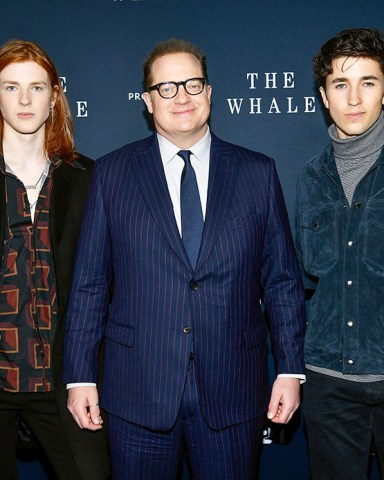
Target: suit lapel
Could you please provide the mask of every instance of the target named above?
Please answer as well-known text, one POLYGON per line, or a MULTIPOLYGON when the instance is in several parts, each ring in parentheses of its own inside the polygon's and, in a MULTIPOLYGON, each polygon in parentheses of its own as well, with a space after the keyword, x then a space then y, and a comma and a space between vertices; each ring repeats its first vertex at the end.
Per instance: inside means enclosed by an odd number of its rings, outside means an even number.
POLYGON ((63 165, 53 171, 53 184, 51 201, 50 214, 51 228, 52 248, 55 254, 57 253, 63 234, 66 222, 66 217, 68 213, 68 198, 70 198, 68 191, 70 184, 67 172, 63 165))
MULTIPOLYGON (((133 164, 134 172, 147 205, 164 237, 175 253, 192 272, 191 266, 180 236, 174 216, 172 204, 167 185, 156 136, 154 135, 141 143, 133 157, 133 164)), ((235 156, 230 145, 220 140, 212 134, 212 140, 210 158, 210 173, 205 224, 203 232, 201 248, 196 267, 196 271, 204 264, 216 242, 224 222, 228 216, 237 181, 239 160, 235 156)))
POLYGON ((200 268, 207 259, 218 238, 220 232, 224 223, 228 216, 232 201, 239 171, 238 164, 239 160, 236 158, 230 145, 220 140, 212 134, 212 138, 210 158, 210 168, 207 203, 206 216, 202 240, 199 257, 197 263, 196 270, 200 268))
POLYGON ((5 238, 6 218, 6 186, 5 175, 1 174, 0 175, 0 239, 1 251, 3 248, 3 243, 5 238))
POLYGON ((192 269, 181 239, 174 215, 172 203, 167 186, 165 175, 157 140, 156 134, 141 143, 133 157, 133 168, 142 193, 148 208, 151 212, 154 219, 166 240, 175 253, 186 266, 190 269, 192 269))

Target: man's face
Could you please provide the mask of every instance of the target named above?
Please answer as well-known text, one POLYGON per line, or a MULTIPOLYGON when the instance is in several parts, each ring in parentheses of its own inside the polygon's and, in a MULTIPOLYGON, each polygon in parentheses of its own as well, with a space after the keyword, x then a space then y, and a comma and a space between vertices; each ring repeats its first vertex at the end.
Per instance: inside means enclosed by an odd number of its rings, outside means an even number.
POLYGON ((56 96, 56 92, 52 92, 47 72, 38 64, 31 61, 8 64, 0 73, 0 110, 3 117, 4 125, 4 135, 11 133, 15 133, 24 135, 39 134, 44 135, 44 126, 49 116, 50 108, 54 104, 56 96))
POLYGON ((339 57, 332 62, 333 73, 327 76, 325 89, 321 87, 320 91, 325 105, 329 110, 331 116, 336 126, 339 138, 344 139, 363 134, 375 123, 380 115, 384 101, 384 76, 377 61, 368 58, 344 57, 339 57))
MULTIPOLYGON (((182 149, 187 149, 200 140, 207 131, 207 124, 210 112, 211 85, 205 86, 202 92, 197 95, 191 95, 187 93, 182 85, 180 85, 176 96, 170 99, 163 99, 157 91, 145 92, 143 97, 149 112, 153 114, 154 122, 157 132, 182 149)), ((203 78, 202 68, 197 58, 191 54, 185 53, 178 53, 163 56, 155 60, 152 66, 152 73, 153 85, 164 82, 171 81, 176 82, 183 81, 193 78, 203 78)))

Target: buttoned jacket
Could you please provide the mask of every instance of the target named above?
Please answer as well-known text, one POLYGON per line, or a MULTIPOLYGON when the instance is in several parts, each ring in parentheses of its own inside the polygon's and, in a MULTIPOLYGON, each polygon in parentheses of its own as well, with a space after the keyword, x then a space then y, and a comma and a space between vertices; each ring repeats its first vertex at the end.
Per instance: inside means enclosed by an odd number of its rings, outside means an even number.
POLYGON ((310 297, 305 345, 305 361, 309 364, 351 374, 384 374, 384 176, 383 153, 356 187, 351 205, 347 202, 336 166, 331 143, 323 153, 312 160, 304 169, 297 180, 296 246, 306 289, 310 297))
POLYGON ((261 299, 268 314, 271 335, 275 348, 278 373, 303 373, 302 353, 304 326, 303 289, 283 197, 273 160, 265 156, 223 141, 212 135, 207 207, 200 251, 195 269, 191 267, 178 230, 166 181, 156 135, 123 147, 97 161, 84 218, 67 320, 65 382, 97 381, 99 346, 105 336, 105 366, 101 402, 107 411, 131 422, 157 430, 166 430, 172 427, 179 411, 191 354, 194 358, 194 369, 200 406, 209 425, 216 430, 252 419, 265 412, 268 401, 267 344, 268 326, 260 304, 261 299))

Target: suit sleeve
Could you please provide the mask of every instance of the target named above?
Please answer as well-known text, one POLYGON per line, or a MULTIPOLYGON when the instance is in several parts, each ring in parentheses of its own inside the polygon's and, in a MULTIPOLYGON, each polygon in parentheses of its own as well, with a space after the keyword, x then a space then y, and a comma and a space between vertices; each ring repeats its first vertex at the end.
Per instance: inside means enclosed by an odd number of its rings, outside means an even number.
POLYGON ((262 271, 263 302, 266 309, 277 367, 277 374, 304 374, 303 346, 305 327, 305 315, 304 292, 303 286, 282 191, 274 163, 270 171, 269 192, 269 207, 264 247, 262 271))
POLYGON ((82 227, 79 239, 73 278, 70 298, 67 313, 65 331, 64 366, 64 383, 89 382, 97 383, 99 367, 99 356, 100 346, 104 335, 113 275, 110 235, 105 205, 103 197, 102 164, 96 161, 88 197, 84 213, 82 227))

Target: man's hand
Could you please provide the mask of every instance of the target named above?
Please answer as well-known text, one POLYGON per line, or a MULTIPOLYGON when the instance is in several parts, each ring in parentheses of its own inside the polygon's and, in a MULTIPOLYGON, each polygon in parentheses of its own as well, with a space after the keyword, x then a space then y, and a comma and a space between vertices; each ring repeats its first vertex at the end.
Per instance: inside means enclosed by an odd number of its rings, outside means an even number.
POLYGON ((79 387, 68 388, 68 397, 67 406, 77 424, 81 429, 85 428, 91 430, 98 430, 102 428, 103 421, 100 412, 97 388, 92 386, 79 386, 79 387))
POLYGON ((275 423, 285 424, 288 423, 299 406, 300 402, 300 380, 296 378, 286 377, 277 377, 273 385, 270 402, 268 408, 268 413, 267 415, 268 419, 275 423))

